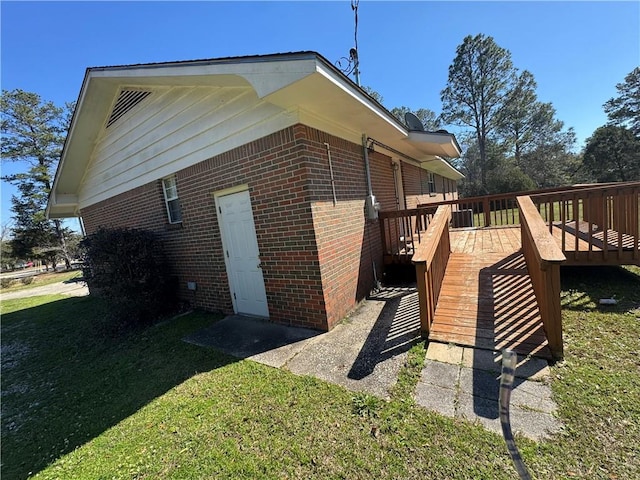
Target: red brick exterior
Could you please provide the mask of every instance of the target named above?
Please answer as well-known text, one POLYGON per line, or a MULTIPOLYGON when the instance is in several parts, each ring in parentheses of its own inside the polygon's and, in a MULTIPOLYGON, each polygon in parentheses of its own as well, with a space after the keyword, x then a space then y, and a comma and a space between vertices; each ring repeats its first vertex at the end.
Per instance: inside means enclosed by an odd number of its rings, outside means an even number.
MULTIPOLYGON (((173 273, 178 276, 181 298, 200 308, 233 313, 213 192, 248 183, 251 198, 270 314, 273 321, 324 330, 332 329, 374 286, 373 263, 381 273, 381 251, 378 225, 364 219, 364 201, 367 191, 361 145, 353 144, 302 125, 296 125, 177 172, 176 177, 183 218, 181 225, 169 225, 160 180, 83 209, 82 214, 87 234, 102 226, 134 227, 154 230, 163 237, 173 273), (330 144, 338 204, 334 207, 325 141, 330 144), (198 286, 195 292, 187 290, 186 281, 196 281, 198 286)), ((390 159, 379 154, 372 154, 371 159, 375 187, 380 189, 380 199, 384 208, 391 208, 394 201, 387 183, 390 159)))
POLYGON ((415 208, 419 205, 458 198, 456 181, 434 174, 435 184, 435 192, 430 194, 428 187, 428 171, 408 163, 402 162, 402 175, 406 208, 408 209, 415 208))
MULTIPOLYGON (((382 250, 378 221, 365 219, 365 199, 368 193, 362 145, 349 142, 303 125, 296 125, 176 172, 177 188, 182 210, 182 224, 169 225, 160 181, 153 182, 84 209, 81 214, 88 234, 103 226, 137 227, 156 231, 163 237, 172 270, 179 280, 181 298, 196 307, 228 313, 233 312, 213 192, 245 184, 249 187, 271 321, 324 330, 330 330, 367 295, 382 274, 382 250), (337 202, 334 206, 327 143, 331 154, 337 202), (197 291, 186 290, 187 282, 197 282, 197 291)), ((390 158, 378 152, 369 152, 373 191, 383 210, 397 209, 396 187, 390 158)), ((424 199, 443 198, 413 194, 422 186, 415 180, 421 170, 405 163, 402 168, 408 207, 424 199)))
MULTIPOLYGON (((382 251, 378 221, 365 219, 365 199, 368 193, 363 154, 363 147, 310 128, 306 128, 307 161, 310 168, 310 200, 312 205, 314 228, 322 278, 322 285, 329 329, 333 327, 366 296, 374 285, 376 279, 382 279, 382 251), (329 144, 333 168, 337 202, 334 206, 326 142, 329 144)), ((396 200, 390 158, 372 151, 369 156, 373 190, 383 209, 394 209, 396 200)))

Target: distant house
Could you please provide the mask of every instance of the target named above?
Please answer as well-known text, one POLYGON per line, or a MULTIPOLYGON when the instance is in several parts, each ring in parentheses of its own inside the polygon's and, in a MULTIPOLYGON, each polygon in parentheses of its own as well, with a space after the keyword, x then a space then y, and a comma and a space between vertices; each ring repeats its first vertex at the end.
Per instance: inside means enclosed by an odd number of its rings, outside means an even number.
POLYGON ((93 68, 87 70, 47 208, 50 218, 80 217, 88 234, 103 226, 135 227, 157 231, 164 239, 173 273, 177 276, 181 297, 196 307, 264 317, 276 322, 327 330, 331 329, 372 289, 382 270, 382 249, 376 209, 394 210, 457 197, 457 181, 463 176, 442 157, 457 158, 461 153, 453 134, 411 131, 316 52, 299 53, 93 68))

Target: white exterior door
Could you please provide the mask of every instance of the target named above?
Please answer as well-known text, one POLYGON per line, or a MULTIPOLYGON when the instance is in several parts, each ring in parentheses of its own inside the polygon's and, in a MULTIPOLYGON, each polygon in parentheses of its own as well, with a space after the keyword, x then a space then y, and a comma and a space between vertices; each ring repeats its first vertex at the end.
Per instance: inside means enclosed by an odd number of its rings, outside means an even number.
POLYGON ((219 222, 221 228, 223 248, 233 304, 236 313, 268 318, 269 315, 264 280, 261 268, 257 239, 250 198, 249 190, 216 197, 219 222))

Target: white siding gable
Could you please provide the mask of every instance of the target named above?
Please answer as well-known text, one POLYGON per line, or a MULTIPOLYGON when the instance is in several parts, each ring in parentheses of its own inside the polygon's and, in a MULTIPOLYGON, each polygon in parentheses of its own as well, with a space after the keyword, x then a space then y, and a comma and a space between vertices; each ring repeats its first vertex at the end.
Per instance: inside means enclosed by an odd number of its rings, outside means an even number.
POLYGON ((151 94, 108 128, 104 128, 97 141, 83 179, 79 194, 79 207, 83 208, 116 195, 161 178, 216 155, 297 123, 297 115, 259 99, 251 87, 181 87, 155 88, 151 94))

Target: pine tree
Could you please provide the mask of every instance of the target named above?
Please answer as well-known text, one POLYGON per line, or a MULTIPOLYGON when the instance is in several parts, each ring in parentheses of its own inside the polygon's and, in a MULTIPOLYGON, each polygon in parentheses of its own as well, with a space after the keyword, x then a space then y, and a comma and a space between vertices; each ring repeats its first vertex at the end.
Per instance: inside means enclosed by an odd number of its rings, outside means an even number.
POLYGON ((1 124, 1 137, 0 148, 3 162, 21 162, 30 166, 25 172, 1 177, 2 179, 17 186, 20 195, 12 197, 12 208, 15 218, 13 247, 15 252, 19 252, 26 257, 51 257, 57 252, 61 253, 67 268, 71 267, 65 239, 65 230, 62 226, 60 220, 49 220, 45 218, 46 202, 52 187, 52 176, 60 157, 69 122, 71 105, 67 105, 63 108, 42 100, 39 95, 18 89, 11 91, 3 90, 0 100, 1 124))

